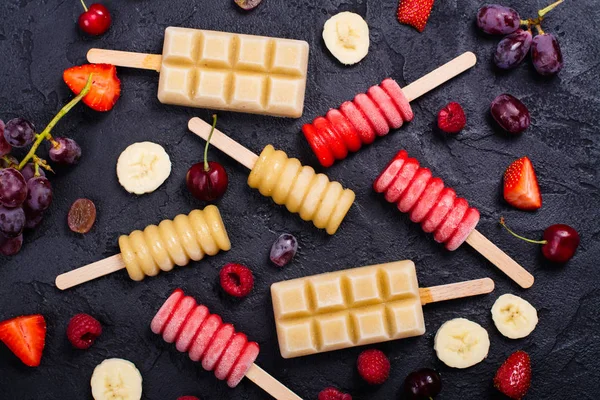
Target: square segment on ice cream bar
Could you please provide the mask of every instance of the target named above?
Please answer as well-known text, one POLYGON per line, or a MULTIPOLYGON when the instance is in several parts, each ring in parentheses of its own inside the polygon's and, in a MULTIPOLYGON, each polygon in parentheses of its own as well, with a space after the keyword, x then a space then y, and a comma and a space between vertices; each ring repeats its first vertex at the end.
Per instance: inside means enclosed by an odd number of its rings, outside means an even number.
POLYGON ((313 354, 319 351, 316 335, 314 333, 314 328, 312 319, 306 319, 298 321, 292 320, 278 325, 277 330, 281 351, 282 358, 289 358, 304 355, 313 354))
POLYGON ((304 317, 310 315, 311 309, 310 300, 308 296, 308 286, 306 282, 298 281, 286 281, 288 282, 283 282, 279 285, 271 287, 273 306, 276 314, 284 318, 304 317))
POLYGON ((170 66, 163 65, 160 76, 159 85, 158 98, 162 103, 188 105, 192 104, 190 97, 190 88, 192 88, 194 84, 195 71, 191 68, 176 66, 170 66))
POLYGON ((281 114, 286 114, 299 117, 298 110, 302 110, 305 92, 305 83, 300 79, 292 79, 285 77, 272 77, 269 78, 269 92, 266 106, 268 111, 281 114))
POLYGON ((165 31, 165 38, 163 52, 163 61, 174 63, 196 64, 197 56, 201 42, 201 36, 200 32, 195 30, 182 28, 169 27, 165 31))
POLYGON ((388 303, 386 306, 387 317, 389 321, 390 333, 393 339, 407 338, 408 337, 423 335, 425 332, 424 318, 420 298, 418 298, 401 300, 393 303, 388 303))
POLYGON ((232 83, 232 73, 227 71, 211 70, 206 70, 200 69, 197 71, 198 77, 194 94, 194 100, 205 105, 207 107, 218 107, 227 105, 228 101, 228 93, 230 92, 232 83))
POLYGON ((264 109, 263 104, 263 100, 265 97, 266 84, 267 80, 266 76, 260 74, 236 72, 233 79, 233 90, 231 98, 231 105, 241 110, 248 111, 259 112, 264 109))
POLYGON ((307 70, 308 48, 308 43, 292 40, 281 39, 276 41, 273 47, 273 58, 271 72, 275 73, 295 75, 296 76, 305 76, 307 70))
POLYGON ((320 315, 315 318, 316 327, 320 341, 320 351, 329 351, 353 346, 354 342, 349 313, 347 311, 343 311, 332 314, 320 315))
POLYGON ((310 287, 314 304, 316 313, 321 313, 330 311, 334 311, 346 308, 344 296, 344 290, 342 286, 343 285, 341 276, 332 276, 325 279, 320 279, 310 280, 310 287))
POLYGON ((387 326, 387 317, 385 311, 385 307, 382 305, 376 305, 352 310, 350 313, 354 329, 358 339, 356 344, 361 345, 375 343, 388 340, 390 339, 387 326))
POLYGON ((270 53, 272 44, 272 40, 267 38, 245 35, 239 35, 237 58, 235 62, 236 68, 250 71, 267 72, 269 68, 270 60, 270 53))

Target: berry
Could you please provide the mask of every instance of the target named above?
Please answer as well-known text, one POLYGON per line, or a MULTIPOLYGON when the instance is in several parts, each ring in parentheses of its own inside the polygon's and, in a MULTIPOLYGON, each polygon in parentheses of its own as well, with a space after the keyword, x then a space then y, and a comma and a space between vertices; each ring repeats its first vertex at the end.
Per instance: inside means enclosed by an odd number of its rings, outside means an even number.
POLYGON ((6 168, 4 169, 0 169, 0 204, 10 208, 18 207, 27 199, 27 184, 22 174, 16 168, 6 168))
POLYGON ((3 206, 0 206, 0 235, 2 235, 6 238, 13 238, 18 237, 22 233, 26 223, 26 216, 24 211, 22 207, 12 208, 7 208, 3 206))
POLYGON ((237 297, 245 297, 250 293, 254 285, 254 278, 250 269, 242 265, 233 263, 228 263, 220 270, 220 283, 224 291, 230 295, 237 297))
MULTIPOLYGON (((35 164, 33 163, 27 163, 20 171, 24 178, 26 182, 30 180, 31 178, 35 177, 35 164)), ((39 167, 38 170, 38 176, 46 177, 45 173, 43 169, 39 167)))
POLYGON ((494 387, 507 396, 512 399, 519 400, 525 396, 530 386, 531 380, 531 367, 529 355, 525 352, 519 350, 509 356, 496 373, 494 380, 494 387))
POLYGON ((25 228, 28 229, 33 229, 37 227, 41 222, 43 220, 44 214, 43 212, 35 212, 30 210, 26 208, 24 208, 26 220, 25 224, 25 228))
POLYGON ((51 160, 55 162, 60 164, 71 165, 77 164, 81 156, 81 148, 73 139, 61 137, 56 137, 52 143, 52 146, 49 151, 49 156, 51 160))
POLYGON ((81 2, 85 11, 80 16, 78 20, 78 24, 81 30, 90 35, 102 35, 109 29, 111 22, 111 16, 109 10, 104 5, 95 3, 88 8, 85 4, 83 0, 81 2))
POLYGON ((438 116, 438 126, 443 132, 455 134, 459 132, 463 129, 466 124, 466 116, 463 109, 460 104, 455 102, 451 102, 439 111, 438 116))
POLYGON ((83 102, 95 111, 107 111, 111 110, 119 98, 121 91, 121 85, 116 73, 116 68, 114 65, 102 64, 85 64, 87 65, 76 66, 65 70, 63 74, 63 79, 67 85, 75 94, 79 94, 85 86, 88 80, 90 74, 93 74, 92 86, 88 94, 83 98, 83 102))
POLYGON ((23 242, 23 237, 24 236, 20 235, 15 238, 6 238, 2 235, 0 235, 0 255, 7 256, 12 256, 17 254, 20 250, 22 246, 23 242))
POLYGON ((235 3, 241 8, 247 11, 251 10, 258 6, 260 4, 262 0, 235 0, 235 3))
POLYGON ((440 374, 435 370, 428 368, 424 368, 412 372, 407 376, 404 382, 404 392, 408 400, 428 400, 432 399, 440 393, 442 385, 440 374))
POLYGON ((273 244, 270 253, 270 258, 272 262, 280 267, 283 267, 289 263, 296 253, 298 248, 298 244, 296 239, 293 235, 289 234, 282 234, 273 244))
POLYGON ((500 69, 509 69, 517 67, 524 59, 528 53, 530 49, 532 41, 532 35, 530 31, 520 29, 502 39, 498 44, 494 57, 494 62, 500 69))
POLYGON ((529 127, 530 123, 530 113, 526 106, 519 100, 513 96, 508 94, 502 94, 495 98, 491 105, 491 114, 501 128, 510 133, 515 134, 521 133, 529 127))
POLYGON ((102 333, 102 326, 96 319, 87 314, 81 313, 72 317, 68 324, 66 333, 69 340, 74 347, 78 349, 87 349, 92 346, 94 342, 102 333))
POLYGON ((535 210, 541 208, 542 204, 542 199, 536 175, 532 163, 528 157, 522 157, 511 164, 504 173, 504 199, 511 205, 522 210, 535 210))
POLYGON ((30 210, 36 212, 41 212, 46 210, 51 204, 53 197, 51 184, 47 178, 42 176, 30 178, 27 182, 27 197, 24 204, 30 210))
POLYGON ((435 0, 400 0, 400 1, 397 13, 397 17, 400 23, 409 25, 415 27, 420 33, 424 30, 431 12, 435 0))
POLYGON ((554 35, 545 33, 534 37, 531 47, 531 54, 534 67, 539 74, 546 76, 555 75, 563 68, 563 56, 558 41, 554 35))
POLYGON ((332 387, 329 387, 324 389, 320 392, 318 396, 318 400, 352 400, 352 399, 351 395, 342 392, 337 389, 332 387))
POLYGON ((43 351, 45 345, 46 325, 44 317, 38 314, 18 317, 0 323, 0 340, 26 365, 32 367, 36 367, 40 365, 43 351))
POLYGON ((386 355, 379 350, 371 349, 362 352, 358 357, 357 364, 358 371, 361 377, 368 383, 372 385, 376 385, 384 383, 388 379, 390 370, 390 363, 386 355))
POLYGON ((22 118, 14 118, 6 123, 4 130, 4 138, 7 144, 13 147, 19 148, 27 146, 33 142, 35 135, 35 129, 32 123, 22 118))
POLYGON ((520 26, 520 17, 517 11, 511 8, 495 4, 489 4, 480 8, 477 15, 477 25, 485 33, 496 35, 504 35, 514 33, 520 26))
POLYGON ((0 157, 2 157, 10 153, 12 149, 12 147, 6 140, 4 136, 5 126, 4 122, 0 119, 0 157))
POLYGON ((68 225, 71 230, 76 233, 85 234, 89 232, 93 226, 96 220, 96 209, 95 205, 91 200, 82 198, 83 199, 77 199, 71 206, 68 215, 68 225))

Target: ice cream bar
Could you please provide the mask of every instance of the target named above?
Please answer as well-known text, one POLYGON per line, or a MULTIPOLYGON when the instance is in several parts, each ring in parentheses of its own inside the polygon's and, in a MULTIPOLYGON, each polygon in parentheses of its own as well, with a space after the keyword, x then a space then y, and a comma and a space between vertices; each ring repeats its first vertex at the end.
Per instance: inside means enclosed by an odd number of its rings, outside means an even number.
MULTIPOLYGON (((493 282, 488 279, 455 284, 454 290, 446 290, 444 296, 432 297, 429 292, 435 288, 419 289, 415 267, 413 261, 400 261, 351 269, 285 281, 273 284, 271 290, 275 320, 281 355, 285 358, 290 358, 340 349, 421 335, 425 333, 422 304, 430 302, 487 293, 493 290, 493 282)), ((443 287, 438 287, 434 292, 441 293, 443 287)))
POLYGON ((93 49, 87 54, 90 62, 106 62, 117 65, 160 70, 158 98, 161 102, 167 104, 297 118, 302 115, 306 83, 309 47, 306 41, 174 27, 168 27, 165 31, 165 37, 162 57, 148 55, 138 61, 127 53, 93 49))

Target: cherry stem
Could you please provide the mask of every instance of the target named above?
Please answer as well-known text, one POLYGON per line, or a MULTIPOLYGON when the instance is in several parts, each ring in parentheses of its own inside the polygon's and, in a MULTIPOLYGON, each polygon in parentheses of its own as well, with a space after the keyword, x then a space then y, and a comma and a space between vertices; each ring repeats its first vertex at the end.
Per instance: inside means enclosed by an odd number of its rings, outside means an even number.
POLYGON ((217 115, 213 113, 213 121, 210 133, 209 134, 205 147, 204 154, 204 168, 205 172, 209 172, 210 168, 209 169, 208 156, 208 150, 210 142, 211 139, 215 129, 217 121, 217 115))
POLYGON ((554 3, 538 11, 538 15, 541 19, 542 18, 549 12, 562 3, 565 0, 559 0, 554 3))
POLYGON ((501 217, 500 220, 500 224, 510 233, 514 236, 525 241, 530 243, 537 244, 545 245, 547 242, 546 240, 541 240, 541 241, 529 239, 524 237, 517 234, 509 228, 508 227, 505 223, 505 221, 503 217, 501 217))
POLYGON ((37 150, 41 143, 46 139, 50 137, 51 130, 60 120, 64 116, 90 92, 92 86, 93 80, 92 81, 93 74, 90 74, 86 83, 82 91, 59 111, 42 132, 37 137, 30 150, 25 157, 20 163, 17 169, 20 170, 26 165, 28 161, 34 157, 37 150))
POLYGON ((85 0, 80 0, 83 7, 86 13, 88 10, 88 9, 84 1, 85 0))

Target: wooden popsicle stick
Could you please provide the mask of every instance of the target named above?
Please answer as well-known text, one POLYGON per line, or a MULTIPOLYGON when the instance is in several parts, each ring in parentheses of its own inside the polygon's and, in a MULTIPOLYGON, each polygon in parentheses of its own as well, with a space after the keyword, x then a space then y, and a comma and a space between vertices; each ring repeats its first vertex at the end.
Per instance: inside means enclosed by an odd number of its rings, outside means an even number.
MULTIPOLYGON (((246 148, 215 128, 210 143, 229 156, 251 170, 254 166, 258 158, 256 154, 246 148)), ((188 129, 198 136, 207 141, 212 127, 212 126, 199 118, 196 117, 189 120, 188 129)))
POLYGON ((446 82, 472 67, 476 64, 477 59, 475 54, 471 52, 466 52, 457 57, 401 89, 409 102, 411 102, 421 96, 446 82))
POLYGON ((115 65, 115 66, 132 68, 152 70, 159 72, 161 68, 162 60, 162 55, 129 52, 121 51, 92 48, 87 52, 87 60, 91 63, 102 64, 102 63, 115 65))
POLYGON ((297 395, 274 378, 257 365, 253 364, 246 374, 246 377, 252 381, 277 400, 302 400, 302 398, 297 395))
POLYGON ((125 264, 120 254, 118 254, 87 265, 60 275, 55 279, 55 286, 61 290, 65 290, 78 285, 98 278, 120 270, 125 268, 125 264))
POLYGON ((534 282, 534 276, 531 274, 477 230, 474 229, 467 238, 466 242, 502 271, 523 288, 530 288, 534 282))
POLYGON ((419 291, 422 305, 437 302, 468 297, 489 293, 493 291, 495 286, 493 280, 489 278, 480 279, 443 285, 426 288, 420 288, 419 291))

